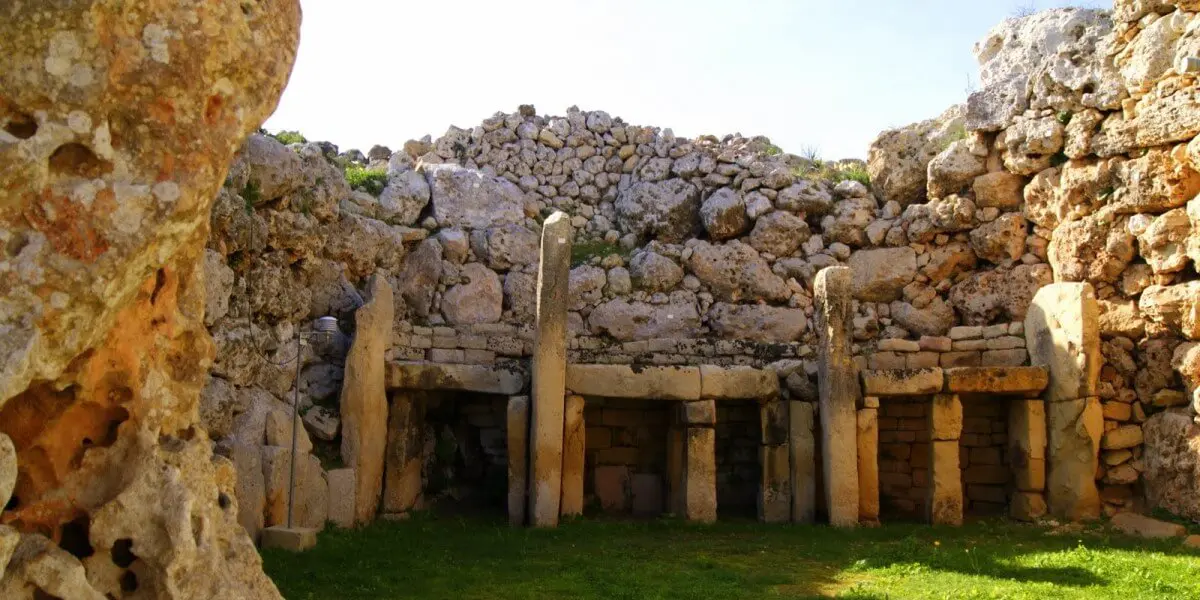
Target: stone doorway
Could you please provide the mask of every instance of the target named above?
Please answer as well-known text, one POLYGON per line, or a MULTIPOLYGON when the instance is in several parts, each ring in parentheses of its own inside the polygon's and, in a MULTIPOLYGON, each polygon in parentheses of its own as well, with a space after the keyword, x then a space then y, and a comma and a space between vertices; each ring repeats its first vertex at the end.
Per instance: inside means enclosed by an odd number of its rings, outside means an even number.
POLYGON ((507 396, 457 391, 424 392, 424 423, 422 429, 422 494, 425 505, 431 508, 505 514, 507 494, 506 417, 507 396))
POLYGON ((715 447, 717 477, 716 481, 718 518, 756 518, 763 471, 760 454, 762 422, 760 404, 752 400, 717 402, 716 440, 715 447))
POLYGON ((656 517, 668 511, 666 500, 669 427, 676 403, 651 399, 645 400, 586 397, 584 410, 586 427, 585 440, 584 483, 585 506, 588 512, 639 517, 656 517))
POLYGON ((880 399, 878 411, 878 446, 879 518, 884 522, 917 522, 926 520, 929 482, 929 463, 930 443, 929 414, 932 401, 930 396, 894 396, 880 399))

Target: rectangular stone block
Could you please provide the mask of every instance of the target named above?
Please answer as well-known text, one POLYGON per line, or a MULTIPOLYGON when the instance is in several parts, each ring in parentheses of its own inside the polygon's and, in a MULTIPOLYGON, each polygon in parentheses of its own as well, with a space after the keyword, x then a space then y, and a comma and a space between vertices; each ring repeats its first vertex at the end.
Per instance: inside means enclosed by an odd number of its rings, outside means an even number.
POLYGON ((667 432, 666 481, 667 487, 667 512, 677 516, 683 516, 686 512, 685 470, 686 464, 686 428, 678 423, 672 423, 667 432))
POLYGON ((424 362, 392 362, 386 364, 386 375, 387 387, 392 389, 441 390, 456 390, 503 395, 507 396, 518 394, 525 388, 526 374, 518 369, 474 364, 439 364, 424 362))
POLYGON ((760 486, 758 509, 759 520, 766 523, 780 523, 789 522, 791 518, 791 490, 789 456, 789 447, 785 444, 760 446, 760 462, 762 469, 762 478, 760 486))
POLYGON ((1020 466, 1012 465, 1012 471, 1014 480, 1014 484, 1018 490, 1029 492, 1040 492, 1044 491, 1046 484, 1046 464, 1044 459, 1026 459, 1020 466))
POLYGON ((340 527, 347 528, 354 526, 354 507, 355 477, 354 470, 349 468, 327 470, 327 477, 329 493, 328 520, 340 527))
POLYGON ((893 352, 878 351, 871 354, 868 358, 868 368, 875 370, 886 370, 905 369, 907 363, 906 354, 893 352))
POLYGON ((858 524, 859 501, 857 469, 856 408, 861 391, 850 349, 851 325, 852 273, 848 267, 828 267, 819 271, 814 281, 814 321, 819 340, 818 373, 819 413, 821 425, 825 504, 831 522, 834 526, 851 527, 858 524))
MULTIPOLYGON (((1095 478, 1099 461, 1099 447, 1104 424, 1099 398, 1092 397, 1074 400, 1062 400, 1046 403, 1047 441, 1047 467, 1046 498, 1050 514, 1062 519, 1073 521, 1096 519, 1100 514, 1100 500, 1095 478)), ((1027 331, 1030 326, 1027 320, 1027 331)))
MULTIPOLYGON (((859 522, 870 523, 878 522, 880 516, 878 417, 877 410, 872 408, 859 409, 857 416, 857 437, 859 492, 859 522)), ((907 445, 902 445, 906 450, 911 448, 907 445)))
POLYGON ((950 329, 949 336, 951 340, 960 340, 981 338, 983 335, 983 326, 955 326, 950 329))
POLYGON ((608 465, 604 466, 597 466, 594 471, 594 492, 602 510, 609 512, 624 512, 628 510, 631 493, 631 485, 629 468, 624 465, 608 465))
POLYGON ((655 517, 662 514, 664 507, 662 478, 656 474, 639 473, 632 476, 631 488, 632 492, 631 502, 634 516, 643 517, 655 517))
POLYGON ((560 512, 561 517, 582 516, 584 504, 584 482, 586 435, 586 427, 584 415, 584 400, 582 396, 573 395, 566 398, 564 417, 563 450, 562 483, 561 489, 560 512))
POLYGON ((685 475, 685 518, 692 521, 707 522, 714 522, 717 517, 716 473, 715 452, 715 429, 705 427, 688 427, 686 432, 685 475))
POLYGON ((905 364, 905 368, 910 369, 926 369, 939 367, 940 363, 940 353, 936 352, 917 352, 906 355, 905 364))
POLYGON ((529 399, 525 396, 515 396, 508 399, 506 421, 508 488, 508 496, 507 505, 510 524, 514 526, 523 526, 526 521, 528 478, 529 399))
POLYGON ((1023 348, 1018 349, 1004 350, 992 350, 984 351, 981 356, 981 365, 986 367, 991 366, 1002 366, 1015 367, 1025 365, 1028 361, 1028 352, 1023 348))
POLYGON ((779 380, 774 371, 743 366, 725 367, 710 365, 700 365, 701 388, 700 397, 707 399, 729 399, 774 398, 779 395, 779 380))
POLYGON ((1041 392, 1049 384, 1049 373, 1044 367, 958 367, 944 370, 946 392, 996 394, 1035 394, 1041 392))
POLYGON ((941 354, 940 359, 941 368, 948 368, 970 366, 981 366, 981 351, 955 351, 941 354))
POLYGON ((862 371, 861 376, 863 393, 872 396, 904 396, 933 394, 941 391, 943 384, 943 374, 941 368, 926 368, 928 369, 868 370, 862 371))
POLYGON ((957 394, 934 394, 929 417, 930 436, 932 440, 958 440, 961 436, 963 428, 963 411, 962 404, 957 394))
POLYGON ((766 445, 782 445, 787 444, 789 435, 788 402, 782 401, 773 401, 760 404, 761 444, 766 445))
POLYGON ((814 520, 816 497, 816 441, 814 435, 814 406, 811 402, 797 401, 790 401, 789 410, 789 447, 792 491, 792 521, 798 523, 810 523, 814 520))
POLYGON ((381 512, 386 513, 404 513, 419 507, 422 503, 423 494, 422 475, 426 402, 425 392, 418 390, 395 391, 391 398, 387 428, 387 441, 381 512))
POLYGON ((956 441, 932 441, 930 445, 930 481, 927 506, 931 525, 961 525, 963 518, 963 490, 959 460, 959 449, 956 441))
POLYGON ((615 398, 632 398, 670 400, 699 400, 701 396, 700 368, 685 366, 658 366, 652 367, 611 364, 570 364, 566 370, 566 388, 579 395, 615 398))
MULTIPOLYGON (((1044 397, 1050 403, 1084 398, 1098 395, 1099 376, 1103 358, 1100 353, 1099 310, 1094 290, 1090 284, 1062 282, 1041 287, 1035 295, 1025 317, 1025 334, 1032 364, 1047 367, 1050 373, 1050 384, 1044 397)), ((1051 513, 1056 512, 1055 497, 1053 493, 1048 497, 1051 513)))
POLYGON ((690 425, 701 425, 712 426, 716 424, 716 402, 713 400, 701 400, 697 401, 680 402, 681 422, 690 425))

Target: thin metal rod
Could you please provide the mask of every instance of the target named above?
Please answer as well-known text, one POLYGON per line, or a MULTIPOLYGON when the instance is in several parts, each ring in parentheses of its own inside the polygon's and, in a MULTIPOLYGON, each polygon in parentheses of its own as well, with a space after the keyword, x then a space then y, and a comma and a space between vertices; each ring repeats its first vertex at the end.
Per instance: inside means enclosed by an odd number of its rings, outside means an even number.
POLYGON ((295 357, 296 365, 296 374, 294 383, 295 391, 293 401, 292 429, 288 499, 287 526, 290 530, 293 526, 294 501, 295 481, 297 464, 298 410, 299 386, 299 379, 301 368, 301 341, 302 335, 300 330, 301 326, 297 324, 296 353, 295 357))

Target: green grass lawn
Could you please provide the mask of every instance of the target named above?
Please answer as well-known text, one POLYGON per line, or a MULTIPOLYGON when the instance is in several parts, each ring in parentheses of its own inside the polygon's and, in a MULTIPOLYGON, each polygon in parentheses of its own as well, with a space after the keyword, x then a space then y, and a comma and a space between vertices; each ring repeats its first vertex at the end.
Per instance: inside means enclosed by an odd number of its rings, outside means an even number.
POLYGON ((606 599, 691 598, 707 600, 773 598, 928 599, 1200 599, 1200 553, 1183 549, 1178 540, 1156 542, 1130 538, 1099 528, 1055 535, 1044 528, 1001 521, 984 521, 957 528, 896 524, 875 529, 839 530, 821 526, 770 526, 749 522, 732 522, 703 527, 675 521, 625 522, 591 520, 570 523, 551 530, 511 528, 497 520, 420 515, 406 522, 381 522, 359 530, 327 530, 314 550, 301 554, 265 550, 265 568, 288 599, 456 599, 606 599))

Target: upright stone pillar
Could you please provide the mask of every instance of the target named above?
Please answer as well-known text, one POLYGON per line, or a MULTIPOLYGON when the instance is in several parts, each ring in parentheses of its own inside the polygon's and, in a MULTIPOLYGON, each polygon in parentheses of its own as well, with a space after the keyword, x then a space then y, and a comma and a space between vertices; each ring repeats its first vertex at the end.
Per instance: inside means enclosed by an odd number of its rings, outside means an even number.
POLYGON ((529 411, 529 398, 525 396, 513 396, 508 399, 506 424, 508 483, 508 510, 510 526, 523 526, 526 522, 528 479, 528 439, 530 418, 529 411))
POLYGON ((556 526, 559 518, 561 496, 565 399, 566 344, 568 283, 572 240, 572 231, 568 214, 556 212, 545 221, 542 232, 537 290, 535 343, 532 361, 531 453, 530 502, 529 519, 531 525, 542 527, 556 526))
POLYGON ((859 521, 864 524, 878 524, 880 515, 880 502, 878 456, 878 398, 867 398, 864 403, 864 407, 857 412, 857 438, 859 493, 859 521))
POLYGON ((340 399, 342 426, 341 453, 344 463, 355 470, 355 522, 360 523, 370 522, 378 511, 383 488, 385 455, 388 442, 388 402, 385 379, 385 352, 394 318, 393 291, 385 278, 377 274, 372 278, 370 300, 355 312, 355 335, 346 359, 344 376, 340 399))
POLYGON ((667 509, 669 513, 681 517, 686 514, 685 487, 686 427, 678 416, 673 416, 667 434, 666 480, 667 488, 667 509))
POLYGON ((780 523, 789 522, 791 518, 791 475, 789 461, 789 430, 788 403, 781 400, 771 400, 760 406, 762 436, 760 452, 760 463, 762 470, 762 476, 758 501, 758 515, 760 520, 767 523, 780 523))
POLYGON ((1025 321, 1025 332, 1032 365, 1049 368, 1050 382, 1044 393, 1047 435, 1047 467, 1046 496, 1049 512, 1056 517, 1074 521, 1099 518, 1101 505, 1095 477, 1098 465, 1100 440, 1103 430, 1103 415, 1098 396, 1099 374, 1102 362, 1100 343, 1097 302, 1092 285, 1085 283, 1057 283, 1040 288, 1030 305, 1025 321))
POLYGON ((860 391, 850 350, 850 320, 852 273, 848 267, 827 267, 817 274, 814 287, 816 305, 815 320, 819 341, 818 385, 822 434, 822 449, 825 497, 831 525, 849 527, 858 524, 859 503, 857 463, 856 406, 860 391))
POLYGON ((717 508, 715 442, 716 402, 712 400, 682 402, 681 420, 686 425, 683 478, 683 501, 685 518, 692 521, 713 522, 717 519, 717 508))
POLYGON ((810 402, 793 400, 789 402, 789 454, 791 474, 792 498, 791 520, 796 523, 810 523, 814 521, 816 500, 816 467, 815 463, 816 445, 814 434, 814 405, 810 402))
POLYGON ((424 435, 426 399, 426 392, 417 390, 398 390, 393 393, 389 409, 388 432, 384 479, 384 486, 381 512, 388 514, 401 514, 421 507, 423 498, 422 471, 424 460, 424 435))
POLYGON ((929 487, 927 507, 931 524, 962 525, 964 510, 962 476, 960 465, 960 441, 963 424, 963 408, 958 394, 934 394, 929 418, 930 434, 929 487))
POLYGON ((566 397, 564 430, 562 488, 560 514, 564 517, 580 516, 583 512, 584 496, 585 444, 584 397, 576 395, 566 397))
POLYGON ((1010 502, 1010 517, 1022 521, 1033 521, 1045 515, 1047 511, 1044 493, 1046 481, 1045 449, 1046 445, 1046 421, 1045 402, 1040 399, 1018 399, 1010 402, 1008 425, 1009 446, 1008 459, 1013 471, 1016 490, 1010 502))

